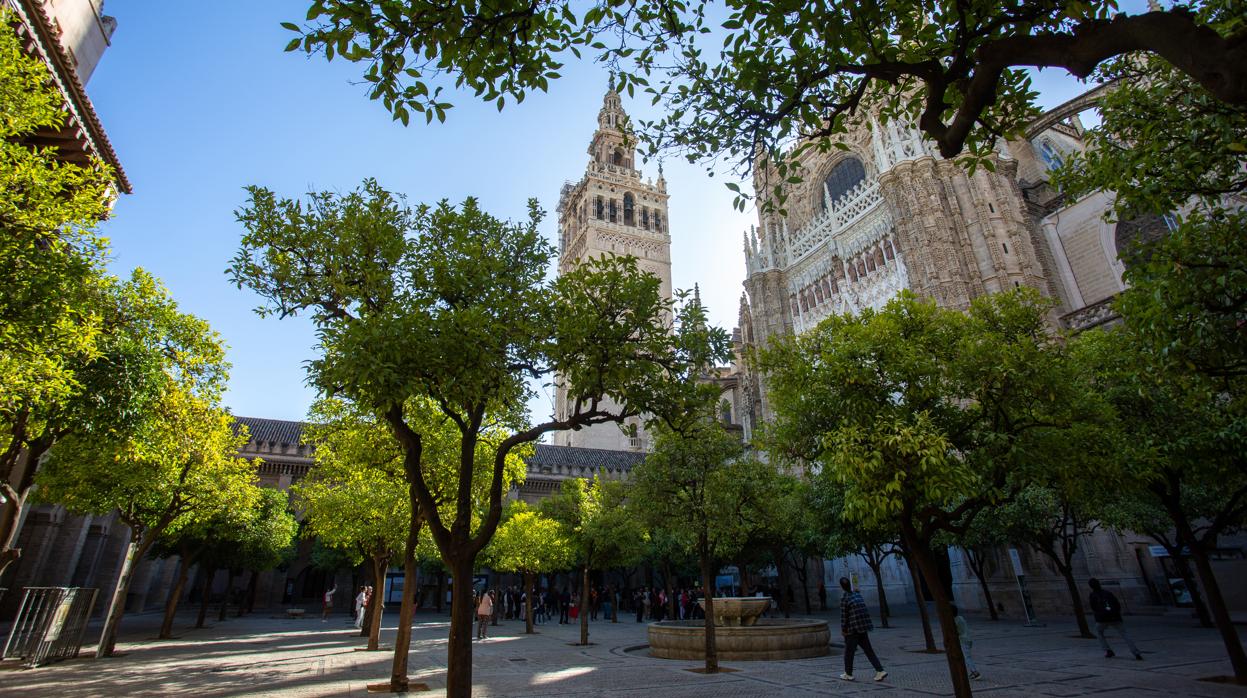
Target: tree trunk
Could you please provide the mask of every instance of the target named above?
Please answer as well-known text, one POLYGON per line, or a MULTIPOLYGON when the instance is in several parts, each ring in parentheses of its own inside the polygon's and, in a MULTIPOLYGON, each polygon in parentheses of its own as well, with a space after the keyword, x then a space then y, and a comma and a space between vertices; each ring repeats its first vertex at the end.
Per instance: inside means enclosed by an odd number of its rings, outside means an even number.
POLYGON ((167 598, 163 617, 158 639, 171 639, 174 621, 181 594, 188 580, 190 568, 193 564, 193 559, 185 555, 180 558, 180 565, 177 579, 167 598))
POLYGON ((1186 559, 1181 556, 1181 546, 1177 546, 1177 548, 1169 551, 1176 570, 1186 585, 1191 597, 1197 616, 1202 627, 1209 628, 1215 627, 1213 620, 1193 572, 1186 559))
MULTIPOLYGON (((713 602, 713 581, 711 564, 707 554, 703 552, 700 562, 703 586, 705 594, 704 611, 705 611, 704 628, 705 641, 704 646, 705 662, 704 669, 707 674, 717 673, 719 669, 716 644, 713 602)), ((707 546, 702 546, 704 550, 707 546)))
MULTIPOLYGON (((406 692, 408 688, 408 663, 418 584, 416 558, 416 552, 420 522, 414 519, 409 525, 409 531, 403 558, 404 581, 397 632, 395 640, 390 685, 390 692, 406 692)), ((417 504, 413 499, 413 507, 417 504)))
POLYGON ((525 634, 534 634, 533 613, 533 597, 535 586, 535 574, 531 572, 524 572, 523 577, 525 589, 525 606, 524 610, 525 624, 525 634))
POLYGON ((149 548, 154 536, 149 534, 145 539, 132 529, 131 536, 109 607, 97 651, 97 658, 109 657, 113 655, 120 623, 125 611, 125 603, 135 567, 149 548))
POLYGON ((906 543, 911 559, 915 560, 924 578, 935 581, 928 586, 934 597, 944 645, 946 658, 955 695, 959 698, 968 698, 973 695, 968 672, 966 668, 949 596, 939 580, 938 568, 933 554, 924 544, 917 540, 912 529, 905 531, 908 526, 902 521, 903 535, 908 539, 906 543))
POLYGON ((676 602, 673 581, 673 577, 669 560, 664 560, 663 566, 664 582, 664 587, 666 591, 667 605, 665 612, 666 619, 671 620, 678 619, 678 614, 676 610, 676 602))
POLYGON ((227 583, 219 609, 218 618, 218 622, 226 620, 229 601, 234 589, 234 582, 237 572, 232 568, 228 570, 227 583))
POLYGON ((803 594, 803 602, 806 615, 812 614, 811 600, 809 592, 808 573, 806 566, 808 560, 803 554, 800 559, 802 564, 798 566, 795 564, 792 566, 797 575, 803 594))
POLYGON ((579 609, 580 621, 580 645, 588 645, 589 631, 589 601, 590 593, 589 589, 590 581, 590 570, 587 564, 583 566, 579 609))
POLYGON ((966 552, 968 565, 979 582, 992 621, 999 621, 998 614, 987 583, 985 578, 984 569, 984 562, 981 553, 972 550, 967 547, 966 552))
POLYGON ((933 635, 925 599, 922 590, 922 586, 918 566, 911 551, 906 560, 912 579, 921 620, 926 647, 926 651, 931 653, 938 652, 933 635))
POLYGON ((885 588, 881 578, 881 563, 877 560, 868 560, 868 565, 875 577, 876 581, 876 589, 878 600, 881 623, 882 628, 890 628, 889 622, 890 608, 888 607, 885 588))
POLYGON ((384 577, 389 557, 387 554, 383 556, 374 556, 372 560, 373 590, 366 612, 367 622, 363 629, 368 638, 366 651, 379 651, 379 638, 381 622, 384 587, 384 577))
POLYGON ((27 442, 25 448, 20 447, 24 436, 29 415, 29 410, 23 410, 13 425, 11 445, 0 458, 0 498, 6 501, 0 506, 0 580, 11 564, 20 558, 22 550, 11 547, 16 541, 18 529, 27 495, 32 487, 37 466, 42 457, 54 444, 55 438, 46 433, 27 442), (13 471, 20 466, 24 467, 22 475, 16 485, 12 481, 13 471))
POLYGON ((244 599, 237 610, 237 617, 241 617, 245 613, 250 613, 253 608, 257 590, 259 571, 252 570, 249 577, 244 599))
POLYGON ((201 602, 196 622, 195 628, 204 628, 212 585, 217 569, 209 567, 203 576, 201 602))
POLYGON ((1191 557, 1195 558, 1195 567, 1208 600, 1208 609, 1212 614, 1213 622, 1217 623, 1217 632, 1221 632, 1221 641, 1226 645, 1226 652, 1230 658, 1230 665, 1235 673, 1235 681, 1242 684, 1247 684, 1247 653, 1243 652, 1243 644, 1226 605, 1226 599, 1221 592, 1221 586, 1212 570, 1212 564, 1208 559, 1208 554, 1197 540, 1185 513, 1166 500, 1166 508, 1177 529, 1178 540, 1191 547, 1191 557))
POLYGON ((784 560, 784 554, 781 548, 778 553, 773 555, 777 569, 778 585, 778 595, 780 598, 775 600, 785 619, 790 617, 790 610, 787 591, 790 583, 784 560))
POLYGON ((472 582, 473 558, 466 556, 450 561, 452 580, 451 618, 448 651, 447 681, 446 690, 448 698, 471 698, 472 688, 472 679, 473 603, 472 582))
POLYGON ((1076 619, 1080 636, 1087 639, 1096 637, 1091 631, 1087 621, 1085 609, 1072 571, 1072 566, 1059 562, 1057 566, 1063 578, 1071 598, 1072 606, 1076 619))
POLYGON ((6 483, 0 483, 0 495, 4 496, 7 501, 0 505, 0 579, 3 579, 4 573, 11 564, 20 558, 21 550, 11 547, 16 541, 18 524, 20 520, 25 498, 24 493, 20 493, 6 483))

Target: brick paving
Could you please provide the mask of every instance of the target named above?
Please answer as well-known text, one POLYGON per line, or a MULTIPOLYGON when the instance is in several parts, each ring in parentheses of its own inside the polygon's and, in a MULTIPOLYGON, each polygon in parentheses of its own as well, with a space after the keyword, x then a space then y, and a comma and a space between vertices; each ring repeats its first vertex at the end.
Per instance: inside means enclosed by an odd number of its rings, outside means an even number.
MULTIPOLYGON (((590 647, 577 647, 578 626, 542 625, 537 635, 524 636, 522 623, 511 621, 490 629, 492 637, 474 645, 475 696, 608 696, 617 697, 806 696, 837 695, 891 697, 952 695, 943 656, 921 653, 922 636, 914 608, 896 617, 892 630, 876 629, 871 639, 890 674, 884 683, 872 683, 866 660, 859 653, 856 683, 841 682, 842 660, 839 646, 830 657, 793 661, 724 663, 739 671, 707 676, 688 671, 696 662, 653 659, 635 647, 646 643, 644 624, 593 622, 590 647)), ((184 617, 178 640, 154 641, 158 614, 127 617, 118 649, 124 656, 105 660, 77 659, 33 670, 16 669, 10 661, 0 668, 0 696, 364 696, 367 684, 387 679, 391 653, 357 651, 364 644, 340 615, 331 620, 278 618, 261 612, 242 619, 231 619, 200 630, 186 629, 191 617, 184 617)), ((976 657, 984 679, 975 682, 975 693, 1000 698, 1019 696, 1186 696, 1247 698, 1247 688, 1198 680, 1230 672, 1218 635, 1180 615, 1128 617, 1128 629, 1145 654, 1145 661, 1133 661, 1120 641, 1119 657, 1105 660, 1096 641, 1073 638, 1073 618, 1049 619, 1046 627, 1027 628, 1014 621, 993 622, 971 617, 976 657)), ((412 679, 430 684, 436 696, 445 685, 446 617, 422 613, 414 629, 410 666, 412 679)), ((397 613, 389 613, 381 642, 391 645, 397 613)))

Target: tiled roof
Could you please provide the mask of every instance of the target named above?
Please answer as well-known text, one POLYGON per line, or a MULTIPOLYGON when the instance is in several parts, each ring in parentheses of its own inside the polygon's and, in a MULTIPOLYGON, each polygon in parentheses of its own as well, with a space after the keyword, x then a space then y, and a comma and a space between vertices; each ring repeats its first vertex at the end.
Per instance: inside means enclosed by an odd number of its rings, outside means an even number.
POLYGON ((250 440, 256 442, 264 442, 288 445, 300 445, 305 422, 247 417, 235 417, 235 422, 247 426, 249 431, 250 440))
POLYGON ((630 470, 645 459, 645 454, 640 452, 622 451, 542 444, 537 444, 534 456, 527 461, 529 466, 559 468, 601 468, 609 470, 630 470))
POLYGON ((112 167, 118 187, 123 193, 130 194, 133 190, 113 147, 74 67, 73 58, 60 42, 56 34, 55 23, 42 3, 34 0, 18 0, 11 5, 30 20, 30 25, 46 63, 64 82, 67 100, 71 101, 81 109, 82 125, 89 136, 89 142, 96 155, 112 167))

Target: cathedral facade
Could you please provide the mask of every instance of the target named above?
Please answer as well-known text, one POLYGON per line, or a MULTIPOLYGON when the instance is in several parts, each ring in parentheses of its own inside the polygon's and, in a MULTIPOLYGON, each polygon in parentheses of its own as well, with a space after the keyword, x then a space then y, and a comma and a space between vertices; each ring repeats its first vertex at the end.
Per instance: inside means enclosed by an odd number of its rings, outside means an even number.
MULTIPOLYGON (((1023 138, 998 143, 989 165, 970 172, 963 164, 939 157, 911 124, 866 118, 847 131, 835 147, 825 150, 809 149, 797 158, 804 182, 783 185, 785 217, 759 206, 758 224, 745 234, 746 275, 739 310, 738 357, 765 345, 773 337, 805 331, 830 315, 879 308, 905 288, 944 307, 962 309, 979 296, 1018 287, 1034 288, 1055 300, 1052 323, 1065 330, 1079 331, 1115 320, 1109 303, 1122 289, 1128 247, 1135 239, 1163 235, 1168 225, 1162 217, 1116 222, 1111 219, 1112 194, 1100 192, 1072 201, 1051 184, 1049 173, 1085 144, 1079 113, 1094 105, 1099 91, 1091 91, 1035 119, 1023 138)), ((1173 604, 1171 569, 1148 537, 1101 531, 1083 540, 1076 561, 1077 577, 1099 576, 1133 609, 1173 604)), ((1023 546, 1003 546, 989 554, 985 566, 996 599, 1010 615, 1022 615, 1015 571, 1023 569, 1038 612, 1068 612, 1068 595, 1053 563, 1023 546)), ((763 376, 738 361, 732 404, 747 437, 772 414, 763 376)), ((943 562, 943 580, 963 608, 980 609, 984 603, 963 551, 950 547, 943 562)), ((873 596, 872 571, 856 556, 824 562, 824 580, 829 588, 840 575, 861 578, 863 592, 873 596)), ((895 557, 881 571, 893 599, 915 599, 905 563, 895 557)), ((781 178, 762 162, 755 170, 755 191, 768 193, 781 178)))
MULTIPOLYGON (((672 297, 670 241, 668 223, 666 182, 660 170, 657 182, 645 179, 636 165, 636 144, 618 94, 611 88, 606 94, 588 150, 591 159, 581 180, 563 185, 557 210, 559 231, 559 273, 566 273, 589 259, 613 255, 630 255, 636 258, 640 269, 659 278, 664 299, 672 297)), ((595 425, 574 431, 555 432, 555 445, 623 451, 643 452, 649 449, 649 439, 641 419, 634 417, 622 426, 611 423, 595 425)), ((555 381, 555 415, 563 420, 573 410, 574 390, 560 378, 555 381)), ((607 410, 617 405, 607 404, 607 410)))

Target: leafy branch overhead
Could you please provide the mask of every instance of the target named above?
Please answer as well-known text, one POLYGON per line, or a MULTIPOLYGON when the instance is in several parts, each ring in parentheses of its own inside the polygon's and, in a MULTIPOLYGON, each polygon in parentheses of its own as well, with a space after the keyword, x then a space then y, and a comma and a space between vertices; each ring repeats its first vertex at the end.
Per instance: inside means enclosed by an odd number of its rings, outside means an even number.
POLYGON ((1119 13, 1114 0, 929 0, 925 2, 805 3, 736 0, 719 4, 676 0, 601 0, 589 3, 543 0, 498 0, 448 4, 410 0, 314 0, 303 24, 283 23, 294 34, 285 49, 360 63, 371 96, 406 125, 413 111, 443 122, 450 107, 448 89, 466 92, 503 108, 508 101, 521 102, 532 90, 547 91, 569 59, 590 58, 610 66, 620 90, 634 96, 638 90, 662 107, 662 117, 640 124, 652 153, 675 152, 697 162, 730 153, 746 171, 758 154, 775 154, 797 139, 826 144, 863 105, 881 105, 886 117, 904 116, 916 122, 944 156, 988 153, 997 136, 1017 132, 1035 111, 1035 96, 1025 68, 1053 68, 1085 79, 1110 58, 1141 51, 1158 55, 1227 105, 1247 106, 1247 32, 1239 0, 1214 0, 1135 14, 1119 13))

